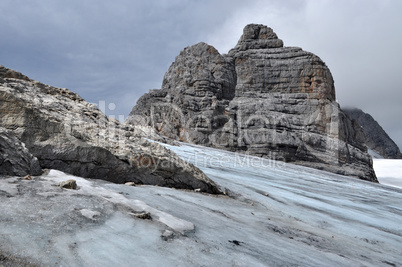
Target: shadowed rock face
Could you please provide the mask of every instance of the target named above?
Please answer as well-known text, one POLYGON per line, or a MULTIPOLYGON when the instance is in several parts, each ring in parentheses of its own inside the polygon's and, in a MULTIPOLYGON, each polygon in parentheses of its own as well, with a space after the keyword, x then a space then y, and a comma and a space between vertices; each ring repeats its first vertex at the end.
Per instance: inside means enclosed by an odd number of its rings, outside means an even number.
POLYGON ((285 161, 372 181, 377 181, 372 165, 372 161, 364 144, 364 135, 360 128, 343 113, 335 101, 335 90, 332 76, 328 68, 320 58, 313 54, 296 47, 285 47, 272 29, 262 25, 251 24, 246 26, 238 43, 227 55, 220 55, 216 49, 204 43, 200 43, 184 49, 176 58, 164 76, 162 90, 153 90, 141 97, 127 119, 126 125, 150 125, 163 135, 181 141, 248 153, 253 155, 285 161))
POLYGON ((205 192, 216 193, 220 192, 217 186, 198 169, 192 165, 181 160, 176 154, 156 143, 149 142, 144 138, 152 138, 158 140, 162 140, 154 130, 144 126, 123 126, 116 120, 108 118, 93 104, 88 103, 75 93, 67 89, 52 87, 30 79, 20 73, 0 66, 0 126, 4 127, 24 144, 31 154, 38 158, 41 168, 57 169, 77 176, 102 179, 118 183, 131 182, 189 189, 200 189, 205 192))
POLYGON ((14 135, 9 133, 8 131, 1 127, 0 128, 0 175, 13 176, 25 176, 29 174, 32 175, 40 175, 42 172, 38 159, 31 154, 28 150, 23 143, 20 142, 14 135))
POLYGON ((342 110, 351 118, 357 121, 358 124, 361 125, 365 134, 365 142, 369 148, 375 151, 385 158, 390 159, 402 159, 402 155, 398 147, 392 139, 388 135, 378 123, 370 114, 366 113, 359 109, 355 108, 348 108, 342 110))

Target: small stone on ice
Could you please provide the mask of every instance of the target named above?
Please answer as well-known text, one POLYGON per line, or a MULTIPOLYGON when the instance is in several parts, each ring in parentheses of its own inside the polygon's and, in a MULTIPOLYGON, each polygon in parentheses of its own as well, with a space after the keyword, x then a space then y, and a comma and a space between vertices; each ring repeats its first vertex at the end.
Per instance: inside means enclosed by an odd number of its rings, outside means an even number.
POLYGON ((166 241, 173 238, 174 236, 174 232, 169 230, 164 230, 164 233, 163 231, 161 238, 162 236, 162 239, 166 241))
POLYGON ((96 217, 99 217, 101 213, 100 212, 87 209, 84 209, 80 210, 80 212, 83 216, 88 218, 92 220, 96 220, 96 217))
POLYGON ((150 213, 148 212, 144 212, 142 213, 138 213, 135 215, 136 217, 141 219, 152 220, 152 217, 150 213))
POLYGON ((71 180, 67 180, 59 183, 58 186, 62 188, 71 189, 77 189, 77 184, 75 180, 73 179, 69 179, 71 180))

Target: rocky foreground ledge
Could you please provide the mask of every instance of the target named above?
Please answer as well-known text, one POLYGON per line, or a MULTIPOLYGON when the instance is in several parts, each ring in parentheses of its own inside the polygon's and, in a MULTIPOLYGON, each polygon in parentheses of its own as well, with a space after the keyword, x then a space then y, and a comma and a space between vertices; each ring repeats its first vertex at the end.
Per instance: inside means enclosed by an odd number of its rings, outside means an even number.
POLYGON ((101 179, 117 183, 133 182, 137 184, 147 184, 186 189, 197 189, 202 192, 219 193, 218 187, 204 173, 194 166, 180 159, 175 153, 156 143, 147 141, 146 138, 161 139, 152 128, 140 126, 123 126, 116 120, 109 118, 104 114, 93 104, 88 103, 77 94, 67 89, 52 87, 31 79, 16 71, 8 69, 0 65, 0 168, 3 175, 18 176, 39 174, 42 169, 54 169, 82 177, 101 179))
POLYGON ((364 134, 357 123, 353 122, 343 113, 335 99, 335 90, 334 83, 330 70, 319 57, 298 47, 285 47, 272 29, 263 25, 250 24, 246 26, 238 43, 228 54, 221 55, 214 47, 205 43, 198 43, 181 51, 166 73, 160 90, 152 90, 140 98, 125 124, 153 126, 160 134, 185 142, 245 153, 271 159, 280 160, 371 181, 377 182, 372 165, 372 160, 366 149, 364 134))

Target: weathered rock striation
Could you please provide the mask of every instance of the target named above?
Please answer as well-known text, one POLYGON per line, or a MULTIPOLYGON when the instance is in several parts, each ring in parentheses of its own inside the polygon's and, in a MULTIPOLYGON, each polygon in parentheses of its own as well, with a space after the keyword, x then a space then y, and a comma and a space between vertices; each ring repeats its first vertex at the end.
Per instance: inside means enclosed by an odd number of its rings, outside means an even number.
POLYGON ((372 181, 377 181, 372 165, 372 160, 364 143, 364 135, 360 128, 345 115, 335 101, 335 91, 333 78, 327 66, 318 56, 296 47, 285 47, 272 29, 262 25, 251 24, 246 26, 238 43, 228 54, 221 55, 214 47, 204 43, 196 44, 181 51, 166 73, 160 90, 152 90, 140 98, 127 119, 126 125, 145 125, 154 127, 162 135, 182 141, 252 154, 267 158, 281 160, 372 181))
POLYGON ((355 108, 343 108, 343 111, 352 119, 356 120, 358 124, 362 127, 365 134, 365 142, 368 147, 376 152, 386 159, 402 159, 402 155, 399 148, 395 143, 378 123, 370 114, 366 113, 359 109, 355 108))
MULTIPOLYGON (((146 138, 158 138, 158 135, 148 128, 141 126, 123 126, 116 120, 107 117, 93 104, 88 103, 75 93, 67 89, 52 87, 30 79, 18 72, 0 66, 0 126, 4 127, 19 140, 24 143, 29 152, 39 160, 41 168, 55 169, 79 176, 102 179, 118 183, 133 182, 140 184, 148 184, 189 189, 200 189, 205 192, 218 193, 219 189, 204 173, 194 166, 182 160, 175 154, 157 143, 147 141, 146 138)), ((0 138, 1 146, 5 143, 0 138)))
POLYGON ((42 172, 38 159, 31 154, 22 142, 16 138, 13 134, 11 134, 4 128, 0 127, 0 175, 7 176, 25 176, 30 174, 33 175, 40 175, 42 172))

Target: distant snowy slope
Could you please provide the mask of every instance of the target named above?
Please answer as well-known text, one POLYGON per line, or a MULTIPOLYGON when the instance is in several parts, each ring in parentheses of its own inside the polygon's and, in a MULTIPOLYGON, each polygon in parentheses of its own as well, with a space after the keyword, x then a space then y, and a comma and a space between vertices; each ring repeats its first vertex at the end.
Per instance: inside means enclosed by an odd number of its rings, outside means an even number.
POLYGON ((381 184, 389 185, 392 186, 402 188, 402 160, 394 159, 373 159, 373 166, 375 170, 378 179, 381 184))
POLYGON ((179 190, 154 186, 130 186, 76 177, 52 170, 46 177, 36 177, 31 181, 15 177, 0 179, 0 264, 20 265, 35 264, 41 266, 255 266, 398 266, 402 261, 402 189, 382 185, 341 176, 317 170, 214 149, 186 144, 179 146, 167 146, 183 158, 195 164, 226 191, 227 195, 212 195, 186 190, 179 190), (78 190, 61 189, 53 185, 70 178, 77 179, 78 190), (137 218, 145 212, 150 212, 151 220, 137 218))

